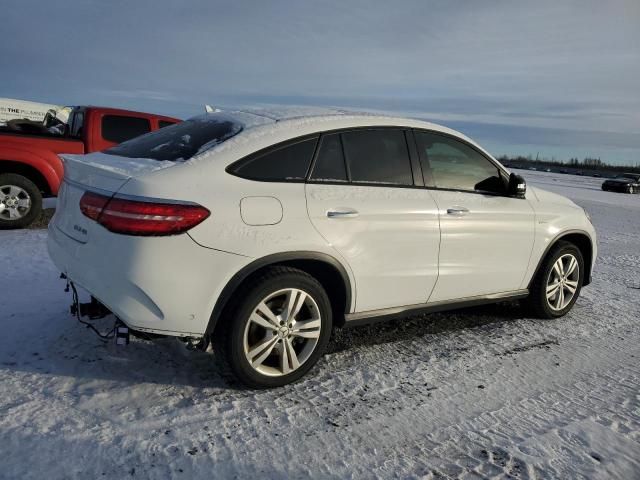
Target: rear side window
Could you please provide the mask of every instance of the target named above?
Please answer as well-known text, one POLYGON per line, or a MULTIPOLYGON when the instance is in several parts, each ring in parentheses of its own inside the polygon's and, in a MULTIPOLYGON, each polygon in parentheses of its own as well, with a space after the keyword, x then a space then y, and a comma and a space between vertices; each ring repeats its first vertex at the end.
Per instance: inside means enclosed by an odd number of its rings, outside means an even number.
POLYGON ((305 179, 317 142, 317 136, 294 143, 279 147, 264 153, 255 154, 239 161, 230 166, 229 172, 244 178, 261 181, 296 181, 305 179))
POLYGON ((101 126, 102 130, 102 136, 105 140, 117 143, 120 143, 147 133, 151 131, 150 121, 144 118, 113 115, 103 115, 101 126))
POLYGON ((74 138, 79 138, 82 136, 84 123, 84 112, 76 112, 73 117, 71 124, 70 132, 70 136, 74 138))
POLYGON ((404 131, 399 129, 374 129, 346 132, 341 134, 351 182, 399 185, 413 185, 413 180, 409 154, 404 131))
POLYGON ((197 117, 171 125, 105 150, 104 153, 131 158, 148 158, 163 161, 184 161, 215 146, 220 144, 238 134, 243 129, 243 125, 231 117, 217 114, 197 117))
POLYGON ((348 178, 345 165, 341 139, 339 134, 330 134, 323 137, 320 144, 312 175, 310 179, 314 181, 339 182, 347 182, 348 178))
POLYGON ((159 128, 162 128, 173 125, 177 122, 172 122, 161 120, 159 120, 159 128))

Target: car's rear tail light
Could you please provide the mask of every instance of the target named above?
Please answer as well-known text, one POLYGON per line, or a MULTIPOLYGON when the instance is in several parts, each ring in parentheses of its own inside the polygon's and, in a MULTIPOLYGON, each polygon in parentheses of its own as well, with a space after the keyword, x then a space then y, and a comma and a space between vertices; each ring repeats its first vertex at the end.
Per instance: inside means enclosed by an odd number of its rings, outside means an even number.
POLYGON ((100 214, 110 199, 110 197, 101 195, 91 192, 85 192, 80 201, 80 209, 84 215, 93 220, 97 220, 100 214))
POLYGON ((123 234, 141 236, 163 236, 180 234, 194 227, 207 218, 210 214, 209 210, 199 205, 188 203, 166 203, 153 201, 137 200, 116 197, 112 198, 91 192, 86 192, 80 200, 80 209, 84 215, 96 221, 110 231, 123 234))

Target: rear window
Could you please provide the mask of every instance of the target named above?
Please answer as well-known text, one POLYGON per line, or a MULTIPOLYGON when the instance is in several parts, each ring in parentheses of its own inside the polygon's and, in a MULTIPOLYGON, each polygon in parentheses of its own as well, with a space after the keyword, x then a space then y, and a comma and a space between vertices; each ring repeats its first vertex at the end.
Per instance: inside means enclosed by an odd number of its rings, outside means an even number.
POLYGON ((146 135, 128 141, 103 151, 108 154, 132 158, 148 158, 163 161, 184 161, 229 139, 238 134, 243 129, 243 125, 231 117, 221 115, 196 117, 155 131, 146 135))
POLYGON ((101 127, 102 129, 102 137, 106 140, 111 142, 120 143, 150 132, 151 128, 149 120, 144 118, 136 117, 113 115, 105 115, 102 119, 101 127))
POLYGON ((83 132, 84 118, 84 112, 76 112, 73 116, 70 131, 70 136, 74 138, 80 138, 83 132))

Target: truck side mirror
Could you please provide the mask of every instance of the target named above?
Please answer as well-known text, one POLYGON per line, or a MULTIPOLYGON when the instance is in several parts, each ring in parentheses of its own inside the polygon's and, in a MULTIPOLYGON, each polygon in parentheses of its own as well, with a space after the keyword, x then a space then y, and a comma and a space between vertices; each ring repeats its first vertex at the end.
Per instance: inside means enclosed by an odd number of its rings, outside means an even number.
POLYGON ((525 198, 526 190, 526 182, 523 177, 514 173, 510 173, 509 180, 507 190, 508 195, 512 197, 521 198, 525 198))

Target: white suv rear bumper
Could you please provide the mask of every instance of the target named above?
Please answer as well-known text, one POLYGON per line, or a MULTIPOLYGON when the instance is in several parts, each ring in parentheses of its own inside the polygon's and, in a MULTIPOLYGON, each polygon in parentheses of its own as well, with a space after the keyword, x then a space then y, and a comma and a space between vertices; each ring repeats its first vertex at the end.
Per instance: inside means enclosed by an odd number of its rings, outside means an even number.
MULTIPOLYGON (((225 285, 234 274, 252 260, 248 257, 201 247, 186 234, 166 237, 137 237, 114 234, 105 230, 93 236, 89 243, 79 243, 55 227, 55 217, 49 226, 48 245, 49 254, 57 268, 67 275, 68 279, 89 292, 131 328, 159 334, 182 336, 200 336, 205 332, 216 301, 225 285)), ((95 224, 94 228, 103 228, 95 224)))

